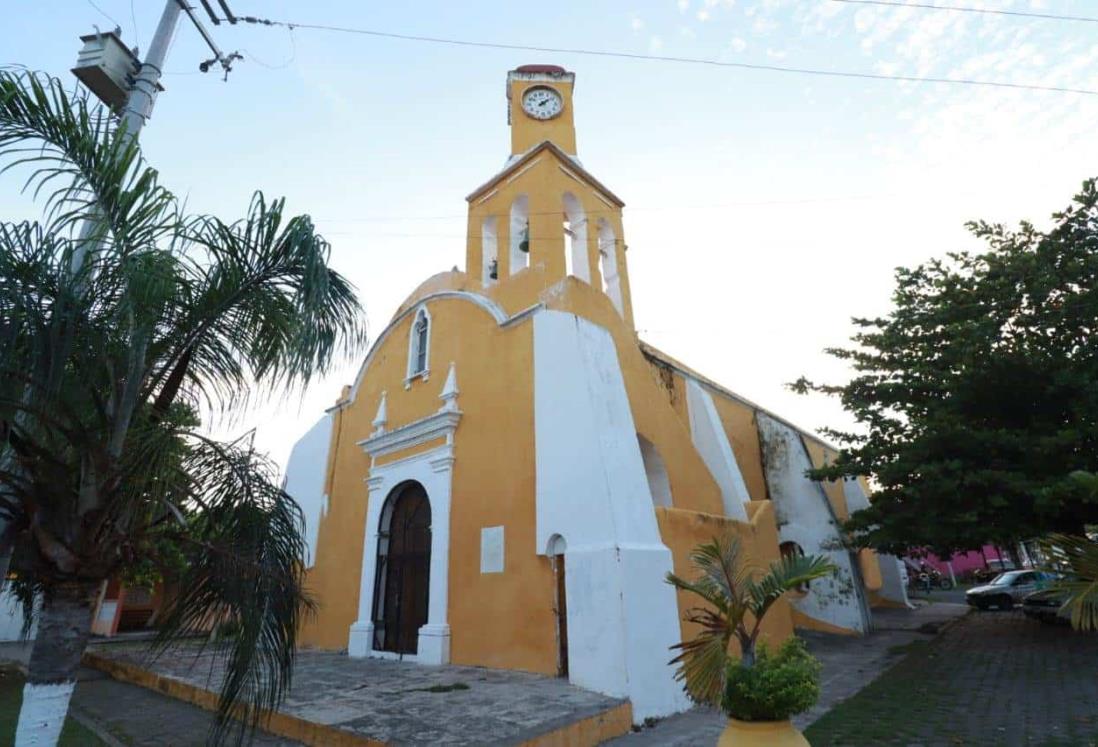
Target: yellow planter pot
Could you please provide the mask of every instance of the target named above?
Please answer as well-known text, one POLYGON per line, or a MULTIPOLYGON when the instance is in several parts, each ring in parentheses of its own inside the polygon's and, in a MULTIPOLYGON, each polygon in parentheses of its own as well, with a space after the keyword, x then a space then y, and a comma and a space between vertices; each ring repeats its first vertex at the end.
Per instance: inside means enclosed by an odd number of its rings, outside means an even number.
POLYGON ((716 747, 810 747, 809 743, 790 721, 745 722, 730 718, 728 724, 719 739, 716 747))

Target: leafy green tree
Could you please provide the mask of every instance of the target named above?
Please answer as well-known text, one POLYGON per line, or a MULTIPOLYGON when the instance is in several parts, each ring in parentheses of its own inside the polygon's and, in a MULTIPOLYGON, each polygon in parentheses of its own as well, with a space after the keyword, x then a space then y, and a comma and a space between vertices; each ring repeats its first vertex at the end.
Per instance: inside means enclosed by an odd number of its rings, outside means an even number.
POLYGON ((41 598, 38 632, 31 655, 17 741, 35 733, 41 745, 56 740, 89 633, 91 597, 105 578, 174 567, 178 591, 161 617, 157 645, 163 648, 217 620, 234 622, 239 634, 224 642, 227 667, 213 738, 244 737, 263 709, 276 707, 290 682, 298 624, 311 605, 302 585, 303 518, 300 509, 279 487, 273 466, 244 439, 223 444, 199 432, 194 412, 232 416, 250 397, 300 388, 343 356, 358 354, 365 342, 363 314, 350 284, 327 266, 329 248, 307 217, 285 217, 282 203, 256 194, 245 218, 235 223, 186 215, 109 113, 64 90, 60 81, 28 73, 0 71, 0 165, 29 172, 26 189, 44 204, 40 222, 0 223, 0 555, 10 558, 17 591, 25 601, 41 598))
POLYGON ((690 556, 697 575, 692 581, 669 572, 665 580, 676 588, 697 595, 705 604, 687 611, 686 620, 700 626, 700 631, 695 637, 674 646, 679 652, 670 663, 677 665, 676 678, 684 683, 685 690, 695 702, 720 706, 731 661, 729 650, 731 640, 736 639, 741 651, 738 667, 751 668, 755 665, 757 643, 763 621, 776 602, 785 594, 813 580, 834 572, 836 568, 823 556, 786 555, 765 569, 756 567, 743 555, 740 543, 734 535, 726 535, 697 546, 690 556))
POLYGON ((845 446, 835 463, 811 473, 817 480, 867 475, 875 486, 871 507, 853 515, 847 526, 856 542, 898 555, 928 547, 942 556, 992 543, 1005 546, 1052 531, 1080 535, 1085 524, 1098 521, 1098 499, 1068 477, 1072 471, 1098 467, 1098 205, 1095 180, 1087 180, 1071 206, 1053 216, 1053 226, 1045 232, 1025 222, 1016 230, 980 221, 967 226, 988 248, 980 253, 955 253, 911 269, 898 269, 891 313, 884 317, 853 320, 859 328, 852 347, 828 351, 851 365, 856 375, 844 385, 822 385, 802 379, 791 386, 799 392, 815 391, 837 396, 860 427, 854 432, 827 431, 845 446))

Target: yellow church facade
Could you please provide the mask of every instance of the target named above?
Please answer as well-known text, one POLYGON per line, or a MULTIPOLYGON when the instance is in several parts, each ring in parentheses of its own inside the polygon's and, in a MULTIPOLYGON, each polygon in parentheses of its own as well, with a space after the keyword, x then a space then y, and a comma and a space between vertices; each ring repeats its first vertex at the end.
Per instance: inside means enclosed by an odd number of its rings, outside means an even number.
POLYGON ((589 173, 576 157, 572 73, 554 66, 523 66, 507 74, 511 153, 503 169, 470 193, 465 270, 435 274, 413 291, 375 341, 351 386, 293 449, 285 487, 305 508, 309 531, 308 584, 320 607, 302 632, 301 644, 429 665, 453 663, 567 676, 575 685, 631 700, 635 720, 677 712, 690 706, 668 665, 669 647, 692 633, 683 616, 693 602, 663 582, 667 571, 689 574, 689 551, 718 534, 734 532, 760 566, 791 552, 826 553, 840 570, 777 607, 767 621, 766 637, 780 642, 797 626, 854 634, 868 630, 872 605, 906 603, 896 559, 846 551, 839 542, 838 521, 867 504, 865 486, 855 481, 818 485, 803 475, 835 455, 827 445, 640 341, 634 327, 621 199, 589 173))

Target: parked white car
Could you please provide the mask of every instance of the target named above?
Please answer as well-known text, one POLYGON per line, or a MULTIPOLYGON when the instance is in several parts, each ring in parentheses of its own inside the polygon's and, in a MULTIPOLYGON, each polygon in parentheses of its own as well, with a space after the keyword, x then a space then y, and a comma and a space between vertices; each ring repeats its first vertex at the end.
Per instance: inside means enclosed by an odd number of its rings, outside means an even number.
POLYGON ((981 610, 995 607, 1002 609, 1010 609, 1028 595, 1043 588, 1051 580, 1051 576, 1040 571, 1026 570, 1016 570, 1002 573, 995 577, 990 583, 970 589, 966 594, 966 603, 981 610))

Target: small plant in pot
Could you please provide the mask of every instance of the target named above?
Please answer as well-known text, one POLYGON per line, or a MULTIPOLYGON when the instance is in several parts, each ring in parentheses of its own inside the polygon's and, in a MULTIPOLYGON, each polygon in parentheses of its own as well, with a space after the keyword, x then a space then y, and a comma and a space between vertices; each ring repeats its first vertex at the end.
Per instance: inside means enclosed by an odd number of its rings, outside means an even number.
POLYGON ((819 665, 796 638, 786 642, 775 654, 757 643, 765 617, 782 595, 836 570, 824 556, 787 556, 760 570, 745 559, 737 538, 731 535, 697 546, 690 556, 698 577, 689 581, 669 572, 666 580, 676 588, 699 596, 706 604, 688 611, 686 620, 702 627, 698 635, 673 647, 680 651, 670 663, 677 665, 676 675, 693 701, 721 707, 731 720, 718 742, 719 747, 762 745, 781 747, 809 744, 790 722, 790 717, 811 707, 818 697, 819 665), (740 657, 735 659, 728 651, 733 638, 739 643, 740 657))

